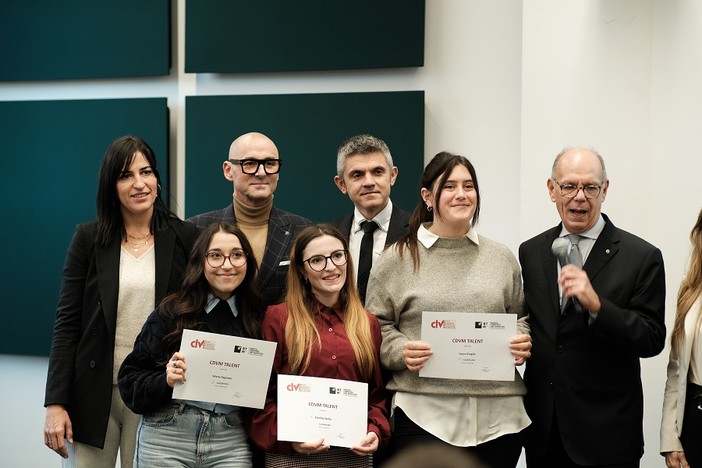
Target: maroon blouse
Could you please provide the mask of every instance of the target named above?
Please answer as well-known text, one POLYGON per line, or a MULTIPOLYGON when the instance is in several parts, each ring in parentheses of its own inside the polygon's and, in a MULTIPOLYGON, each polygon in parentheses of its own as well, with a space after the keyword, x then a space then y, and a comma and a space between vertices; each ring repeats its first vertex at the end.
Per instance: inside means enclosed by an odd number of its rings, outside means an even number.
MULTIPOLYGON (((282 303, 268 307, 263 323, 263 339, 278 342, 273 365, 273 371, 264 408, 255 412, 249 431, 249 435, 253 442, 267 452, 280 453, 292 453, 291 442, 277 441, 277 374, 291 374, 288 359, 285 331, 288 315, 286 304, 282 303)), ((302 376, 333 378, 360 382, 364 381, 356 365, 354 353, 345 331, 342 318, 342 313, 338 305, 330 308, 318 303, 315 321, 321 340, 321 351, 316 344, 308 351, 312 353, 309 367, 302 376)), ((375 354, 375 363, 372 376, 368 384, 368 432, 374 432, 379 436, 380 445, 384 445, 389 439, 390 431, 386 408, 386 395, 380 371, 379 354, 381 335, 379 323, 373 314, 367 312, 375 354)))

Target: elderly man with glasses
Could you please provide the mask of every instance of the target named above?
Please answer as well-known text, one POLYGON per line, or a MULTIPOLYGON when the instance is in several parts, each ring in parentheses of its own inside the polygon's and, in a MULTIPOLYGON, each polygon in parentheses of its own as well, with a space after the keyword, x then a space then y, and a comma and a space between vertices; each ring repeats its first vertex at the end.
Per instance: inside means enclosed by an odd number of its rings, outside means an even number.
POLYGON ((533 423, 527 430, 526 444, 527 466, 537 468, 546 466, 627 468, 638 467, 643 453, 643 393, 640 372, 640 358, 655 356, 663 350, 665 338, 665 281, 663 260, 660 250, 642 239, 618 228, 600 211, 609 187, 604 161, 596 151, 584 148, 568 148, 559 153, 554 162, 547 186, 551 200, 555 203, 562 223, 523 243, 519 249, 524 285, 526 305, 533 343, 532 354, 526 365, 525 380, 528 391, 524 404, 533 423))
POLYGON ((240 136, 232 142, 227 160, 223 162, 223 176, 233 183, 233 202, 222 209, 201 214, 188 219, 202 229, 216 222, 227 222, 236 224, 244 232, 252 246, 259 269, 259 285, 265 306, 280 302, 283 294, 289 262, 289 253, 295 237, 300 230, 311 223, 308 219, 283 210, 273 206, 273 195, 277 185, 282 164, 276 145, 265 135, 253 131, 240 136))

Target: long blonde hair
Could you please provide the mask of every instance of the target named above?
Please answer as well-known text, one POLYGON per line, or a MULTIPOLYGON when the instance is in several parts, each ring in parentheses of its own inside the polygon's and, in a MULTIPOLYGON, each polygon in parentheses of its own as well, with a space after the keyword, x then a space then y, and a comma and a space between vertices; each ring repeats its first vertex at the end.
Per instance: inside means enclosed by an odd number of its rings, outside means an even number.
MULTIPOLYGON (((677 307, 673 330, 671 336, 671 343, 673 356, 678 358, 678 354, 681 349, 684 337, 684 328, 686 316, 694 303, 702 293, 702 211, 700 211, 697 221, 690 234, 690 238, 692 245, 692 250, 688 270, 679 288, 677 300, 677 307)), ((702 319, 702 313, 698 321, 698 328, 702 319)))
MULTIPOLYGON (((287 279, 287 291, 285 299, 289 315, 285 331, 289 365, 292 373, 302 374, 309 368, 311 356, 310 350, 314 345, 321 349, 321 339, 314 320, 314 315, 317 302, 309 284, 304 279, 303 251, 312 239, 327 235, 333 237, 341 241, 344 249, 348 251, 348 244, 340 232, 331 225, 322 224, 307 227, 299 233, 292 248, 287 279)), ((341 291, 339 300, 342 312, 344 327, 354 353, 357 367, 364 378, 369 379, 377 363, 373 345, 368 317, 359 297, 355 282, 351 257, 348 255, 346 281, 341 291)))

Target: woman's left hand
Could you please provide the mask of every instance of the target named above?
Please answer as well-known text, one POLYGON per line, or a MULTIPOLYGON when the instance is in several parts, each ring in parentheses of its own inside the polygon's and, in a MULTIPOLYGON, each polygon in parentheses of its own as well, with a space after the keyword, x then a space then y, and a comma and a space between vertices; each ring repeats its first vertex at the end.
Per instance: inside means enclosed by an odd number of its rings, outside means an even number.
POLYGON ((166 368, 166 376, 167 384, 172 388, 174 388, 176 383, 184 383, 186 380, 185 373, 187 369, 187 366, 185 362, 185 356, 179 352, 175 352, 168 362, 166 368))
POLYGON ((512 354, 515 358, 514 363, 516 367, 524 363, 531 355, 531 351, 532 343, 530 335, 525 334, 521 334, 515 336, 510 339, 509 346, 510 350, 512 354))
POLYGON ((684 451, 672 451, 670 452, 664 452, 663 454, 665 458, 666 467, 671 468, 691 468, 685 457, 684 451))
POLYGON ((379 439, 377 433, 370 431, 366 436, 359 444, 353 446, 349 449, 357 455, 364 456, 373 453, 378 450, 379 443, 379 439))

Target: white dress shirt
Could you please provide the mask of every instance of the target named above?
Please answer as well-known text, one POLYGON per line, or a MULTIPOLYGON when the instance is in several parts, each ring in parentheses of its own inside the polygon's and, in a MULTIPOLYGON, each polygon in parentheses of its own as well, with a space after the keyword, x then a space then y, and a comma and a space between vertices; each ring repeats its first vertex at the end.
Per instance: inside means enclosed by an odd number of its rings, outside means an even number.
POLYGON ((357 208, 354 208, 354 214, 349 237, 349 252, 353 258, 354 270, 354 277, 358 279, 358 263, 360 256, 360 245, 364 233, 361 227, 362 221, 374 221, 378 224, 378 228, 373 232, 373 264, 382 252, 385 246, 392 212, 392 203, 389 199, 386 207, 371 220, 367 220, 359 211, 357 208))

